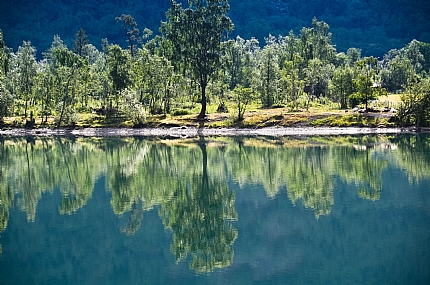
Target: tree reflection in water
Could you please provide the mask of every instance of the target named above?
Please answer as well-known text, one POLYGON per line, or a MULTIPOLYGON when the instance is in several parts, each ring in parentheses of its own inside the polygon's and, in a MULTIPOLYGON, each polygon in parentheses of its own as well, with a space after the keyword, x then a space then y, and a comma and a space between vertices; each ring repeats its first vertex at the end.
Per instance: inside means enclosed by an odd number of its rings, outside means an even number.
POLYGON ((374 201, 380 199, 383 184, 382 173, 389 165, 397 167, 406 173, 410 183, 418 183, 422 180, 430 178, 430 135, 420 135, 337 137, 313 137, 298 139, 289 137, 277 138, 208 138, 171 140, 132 138, 72 138, 66 137, 0 138, 0 233, 7 228, 10 209, 16 205, 25 212, 28 221, 34 221, 38 202, 44 193, 59 189, 62 197, 58 209, 60 214, 72 214, 84 207, 91 198, 95 182, 99 177, 105 177, 107 188, 111 195, 111 208, 116 215, 128 214, 128 223, 119 230, 128 235, 133 235, 139 230, 145 211, 157 207, 164 226, 172 230, 173 238, 171 250, 178 262, 191 254, 190 267, 199 272, 207 272, 230 265, 233 261, 233 244, 238 234, 232 223, 238 218, 235 208, 235 192, 227 186, 228 181, 236 181, 241 188, 250 183, 258 183, 264 186, 267 196, 274 198, 282 188, 286 189, 289 199, 296 205, 300 200, 304 207, 312 209, 317 217, 329 214, 334 204, 335 178, 357 187, 357 196, 374 201))
POLYGON ((233 250, 232 246, 237 236, 237 230, 232 226, 232 221, 237 219, 237 214, 234 208, 234 193, 227 188, 226 180, 221 177, 209 177, 208 170, 208 163, 206 143, 203 138, 199 143, 202 154, 202 173, 195 173, 191 180, 178 185, 173 198, 162 205, 161 214, 165 227, 172 229, 173 233, 173 242, 171 246, 171 250, 175 255, 177 261, 185 259, 189 252, 193 257, 189 267, 199 272, 210 272, 217 268, 222 268, 230 265, 233 261, 233 250))

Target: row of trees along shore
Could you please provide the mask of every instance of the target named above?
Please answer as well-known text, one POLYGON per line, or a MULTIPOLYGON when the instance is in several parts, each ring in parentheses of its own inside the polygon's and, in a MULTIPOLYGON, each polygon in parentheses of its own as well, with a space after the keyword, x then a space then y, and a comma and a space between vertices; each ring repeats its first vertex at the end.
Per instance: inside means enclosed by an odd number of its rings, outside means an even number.
POLYGON ((185 115, 200 104, 199 119, 205 119, 208 103, 217 106, 219 112, 227 111, 227 106, 232 106, 238 119, 242 121, 247 106, 253 102, 259 102, 263 108, 285 107, 291 110, 307 108, 315 102, 337 102, 342 109, 361 105, 367 108, 370 101, 388 93, 401 93, 402 102, 398 108, 397 118, 404 124, 429 125, 430 119, 430 78, 430 44, 414 40, 399 50, 391 50, 382 58, 362 57, 360 49, 350 47, 346 53, 337 52, 327 23, 313 19, 310 27, 303 27, 297 35, 292 31, 286 36, 267 35, 263 47, 256 38, 244 39, 238 36, 234 40, 228 37, 234 26, 228 15, 229 5, 227 0, 191 0, 186 8, 172 0, 170 9, 166 13, 166 21, 162 22, 157 35, 148 29, 140 31, 133 17, 124 14, 116 18, 119 29, 123 29, 128 48, 124 48, 103 38, 100 50, 90 43, 83 28, 77 31, 72 49, 66 46, 58 35, 54 36, 51 47, 42 53, 43 59, 36 59, 36 48, 27 40, 15 52, 5 45, 0 31, 0 121, 4 122, 4 117, 17 117, 31 125, 37 116, 45 125, 49 118, 55 118, 57 126, 76 124, 79 114, 95 112, 107 116, 122 116, 136 125, 143 124, 149 115, 161 114, 185 115))

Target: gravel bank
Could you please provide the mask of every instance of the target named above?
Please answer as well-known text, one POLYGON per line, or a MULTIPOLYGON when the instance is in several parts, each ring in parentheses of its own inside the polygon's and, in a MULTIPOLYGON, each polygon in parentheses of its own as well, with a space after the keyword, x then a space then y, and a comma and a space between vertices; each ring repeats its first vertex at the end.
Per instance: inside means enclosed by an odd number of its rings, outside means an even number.
MULTIPOLYGON (((124 128, 91 128, 69 129, 16 129, 0 130, 0 135, 7 136, 76 136, 99 137, 128 137, 132 136, 155 137, 169 137, 176 138, 207 136, 287 136, 330 135, 344 135, 367 134, 389 134, 412 133, 416 132, 416 128, 362 128, 348 127, 344 128, 330 127, 319 127, 315 128, 309 127, 293 128, 275 127, 271 128, 249 129, 243 129, 225 128, 221 129, 180 127, 174 127, 172 128, 146 128, 142 129, 124 128)), ((430 132, 429 128, 419 130, 422 132, 430 132)))

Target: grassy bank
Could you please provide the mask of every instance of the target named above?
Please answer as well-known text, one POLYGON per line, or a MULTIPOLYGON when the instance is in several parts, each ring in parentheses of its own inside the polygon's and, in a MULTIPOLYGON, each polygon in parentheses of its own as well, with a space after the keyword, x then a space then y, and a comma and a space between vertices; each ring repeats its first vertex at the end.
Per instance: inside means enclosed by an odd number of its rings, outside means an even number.
MULTIPOLYGON (((213 112, 208 114, 205 120, 197 120, 197 114, 192 114, 176 116, 170 115, 162 115, 148 116, 145 122, 138 126, 134 126, 133 122, 120 115, 108 116, 93 114, 77 114, 78 121, 73 125, 64 127, 88 128, 103 127, 113 127, 117 128, 130 127, 155 128, 164 128, 185 126, 190 127, 225 128, 253 128, 276 127, 382 127, 396 127, 395 123, 391 122, 392 113, 374 113, 360 114, 355 112, 342 110, 325 110, 322 108, 311 108, 308 110, 293 112, 283 108, 277 108, 273 109, 253 109, 245 113, 244 120, 238 121, 235 113, 219 113, 213 112)), ((3 128, 21 127, 25 127, 26 121, 19 117, 9 117, 5 119, 3 128)), ((49 118, 46 123, 42 123, 41 118, 36 118, 34 124, 34 128, 46 127, 53 128, 57 125, 54 118, 49 118)))
MULTIPOLYGON (((340 110, 338 104, 327 102, 323 104, 312 102, 310 108, 292 111, 289 107, 267 109, 255 102, 247 106, 247 111, 244 115, 244 120, 237 121, 237 107, 232 103, 226 102, 229 112, 222 113, 217 111, 218 104, 209 104, 207 110, 208 114, 205 120, 198 120, 197 116, 200 111, 200 105, 196 104, 191 108, 178 110, 172 113, 181 115, 148 115, 144 123, 137 126, 129 119, 120 113, 109 115, 102 115, 94 113, 76 113, 75 123, 70 125, 62 125, 62 127, 85 128, 121 128, 130 127, 148 128, 191 127, 222 128, 253 128, 276 127, 377 127, 381 128, 396 127, 393 118, 394 114, 390 112, 384 113, 360 113, 349 110, 340 110)), ((397 108, 400 104, 400 95, 392 94, 387 96, 380 97, 377 101, 372 102, 379 108, 387 106, 397 108)), ((28 122, 22 117, 6 117, 2 128, 24 128, 28 122)), ((42 123, 41 117, 35 117, 33 128, 56 128, 56 122, 54 117, 48 117, 47 122, 42 123)))

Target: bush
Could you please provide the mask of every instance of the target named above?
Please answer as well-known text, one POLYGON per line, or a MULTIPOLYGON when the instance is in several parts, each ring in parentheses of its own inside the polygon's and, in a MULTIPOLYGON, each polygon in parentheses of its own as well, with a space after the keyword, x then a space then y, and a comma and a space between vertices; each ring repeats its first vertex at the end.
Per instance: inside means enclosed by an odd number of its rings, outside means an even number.
POLYGON ((172 115, 175 116, 188 115, 189 113, 189 111, 184 109, 175 109, 174 111, 173 109, 172 115))
POLYGON ((130 119, 135 124, 143 124, 146 119, 146 113, 143 105, 138 101, 133 93, 134 92, 128 91, 130 90, 125 90, 124 95, 124 102, 122 106, 123 111, 126 118, 130 119))

